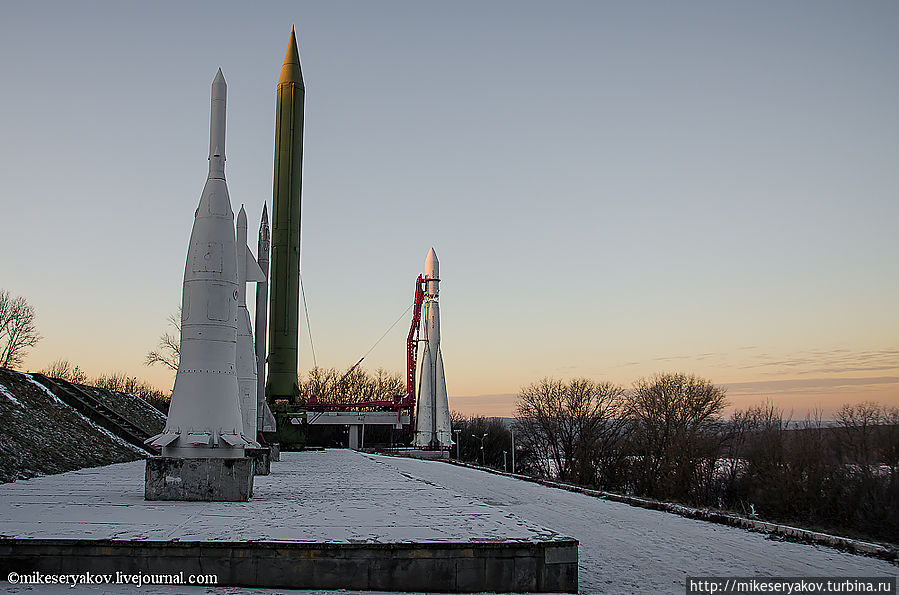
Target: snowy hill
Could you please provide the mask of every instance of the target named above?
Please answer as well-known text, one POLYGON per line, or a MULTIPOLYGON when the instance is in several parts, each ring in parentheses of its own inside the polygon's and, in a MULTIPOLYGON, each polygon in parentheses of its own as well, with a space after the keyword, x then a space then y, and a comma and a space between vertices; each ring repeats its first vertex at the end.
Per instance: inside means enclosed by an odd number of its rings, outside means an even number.
POLYGON ((70 394, 62 399, 30 375, 0 368, 0 483, 42 475, 59 473, 83 468, 136 460, 147 456, 147 452, 133 443, 140 443, 139 437, 161 432, 166 418, 146 402, 132 395, 77 385, 70 386, 70 390, 86 404, 77 409, 63 400, 73 400, 70 394), (116 419, 116 423, 102 423, 116 419))

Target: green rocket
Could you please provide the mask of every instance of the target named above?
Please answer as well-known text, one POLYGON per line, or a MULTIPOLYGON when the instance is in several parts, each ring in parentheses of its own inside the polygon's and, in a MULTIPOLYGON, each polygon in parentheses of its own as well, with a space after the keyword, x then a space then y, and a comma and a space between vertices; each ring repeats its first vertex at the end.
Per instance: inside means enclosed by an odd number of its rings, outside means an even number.
POLYGON ((283 399, 295 404, 299 394, 298 375, 299 281, 301 202, 305 89, 301 69, 294 29, 292 29, 277 88, 275 136, 273 204, 271 250, 268 374, 265 390, 268 403, 283 399))

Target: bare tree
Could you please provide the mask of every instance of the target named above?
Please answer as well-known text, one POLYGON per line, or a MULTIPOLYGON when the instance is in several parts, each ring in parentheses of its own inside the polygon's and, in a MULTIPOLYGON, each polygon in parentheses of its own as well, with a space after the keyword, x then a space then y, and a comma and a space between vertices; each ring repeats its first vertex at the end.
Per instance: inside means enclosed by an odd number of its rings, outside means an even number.
POLYGON ((879 425, 883 422, 883 409, 880 404, 868 401, 856 404, 846 404, 837 412, 835 417, 840 427, 840 438, 843 445, 849 462, 858 465, 860 470, 870 471, 870 467, 875 461, 875 440, 879 425))
POLYGON ((633 421, 630 437, 639 467, 637 489, 653 497, 694 501, 701 497, 699 492, 707 488, 702 481, 710 476, 702 472, 714 464, 719 452, 721 434, 718 430, 720 414, 726 404, 725 391, 706 380, 690 374, 668 373, 636 381, 629 403, 629 414, 633 421))
POLYGON ((150 366, 159 363, 169 368, 177 372, 180 362, 181 312, 183 311, 179 305, 177 312, 168 316, 168 324, 175 330, 175 334, 167 331, 161 336, 156 350, 148 352, 145 359, 145 365, 150 366))
POLYGON ((755 507, 761 505, 765 508, 768 504, 767 500, 777 495, 766 487, 783 484, 786 471, 786 434, 792 420, 784 415, 784 410, 776 406, 773 401, 767 400, 762 403, 743 410, 734 411, 730 420, 725 462, 723 466, 724 495, 730 503, 745 513, 755 512, 755 507))
POLYGON ((888 466, 892 477, 896 478, 896 484, 899 485, 899 408, 884 406, 882 413, 883 430, 882 449, 882 456, 884 464, 888 466))
POLYGON ((314 367, 300 383, 300 400, 307 403, 313 396, 318 402, 329 403, 355 403, 389 399, 393 396, 406 392, 402 376, 398 373, 393 373, 381 368, 372 373, 355 364, 343 373, 335 368, 314 367))
POLYGON ((57 359, 50 363, 48 367, 42 370, 41 373, 51 378, 60 379, 79 384, 86 384, 88 379, 87 374, 76 364, 71 364, 67 359, 57 359))
POLYGON ((146 401, 164 413, 167 413, 170 403, 170 396, 146 382, 136 377, 130 376, 122 372, 113 372, 109 374, 102 374, 98 377, 84 383, 96 387, 134 395, 146 401))
POLYGON ((535 465, 543 476, 590 485, 601 482, 600 462, 611 455, 621 431, 623 421, 622 408, 623 388, 608 382, 597 382, 586 378, 575 379, 566 383, 560 380, 546 378, 522 388, 518 396, 516 424, 521 443, 535 453, 535 465))
POLYGON ((23 363, 25 353, 27 349, 34 346, 42 337, 37 333, 34 323, 34 308, 21 296, 12 298, 6 290, 0 290, 0 367, 15 369, 23 363))

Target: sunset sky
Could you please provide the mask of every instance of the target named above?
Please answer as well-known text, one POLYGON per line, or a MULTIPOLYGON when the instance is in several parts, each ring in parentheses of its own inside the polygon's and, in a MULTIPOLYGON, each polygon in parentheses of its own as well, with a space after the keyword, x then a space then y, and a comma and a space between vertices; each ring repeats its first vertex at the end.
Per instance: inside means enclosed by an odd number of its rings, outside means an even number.
MULTIPOLYGON (((179 304, 188 237, 207 171, 210 84, 220 66, 228 83, 226 170, 234 213, 245 203, 254 239, 264 201, 271 207, 275 89, 291 25, 296 27, 307 91, 301 259, 312 337, 302 321, 300 367, 348 367, 357 361, 411 304, 416 276, 431 245, 440 259, 442 338, 451 408, 470 414, 512 415, 518 388, 543 377, 608 379, 625 385, 660 371, 697 373, 728 389, 731 406, 742 408, 768 397, 798 418, 816 406, 828 413, 842 403, 873 399, 899 407, 899 4, 894 1, 696 2, 176 2, 0 2, 0 250, 0 287, 31 301, 43 339, 26 359, 25 369, 38 370, 59 357, 78 364, 90 375, 122 370, 170 390, 174 375, 142 364, 179 304)), ((362 363, 403 372, 407 314, 362 363)))

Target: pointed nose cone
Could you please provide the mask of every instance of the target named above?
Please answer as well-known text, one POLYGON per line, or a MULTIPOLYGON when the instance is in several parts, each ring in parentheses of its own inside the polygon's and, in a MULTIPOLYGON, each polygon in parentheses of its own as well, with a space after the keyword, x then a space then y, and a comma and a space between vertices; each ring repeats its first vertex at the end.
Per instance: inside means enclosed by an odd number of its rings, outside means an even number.
POLYGON ((270 238, 270 232, 268 216, 267 211, 267 206, 268 205, 264 204, 262 214, 259 230, 259 241, 262 243, 267 243, 270 238))
POLYGON ((291 32, 279 80, 279 84, 290 83, 295 83, 304 88, 304 84, 302 74, 295 32, 293 26, 291 32))
POLYGON ((226 100, 227 90, 227 85, 221 69, 219 68, 214 78, 212 85, 212 97, 213 101, 220 101, 224 102, 226 100))
POLYGON ((225 144, 227 86, 221 70, 219 67, 212 84, 211 103, 209 160, 210 164, 209 177, 224 179, 225 144))
POLYGON ((237 218, 237 228, 247 229, 247 216, 243 205, 242 204, 237 218))
POLYGON ((431 278, 439 278, 439 263, 434 248, 432 247, 427 255, 424 266, 424 276, 431 278))

